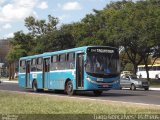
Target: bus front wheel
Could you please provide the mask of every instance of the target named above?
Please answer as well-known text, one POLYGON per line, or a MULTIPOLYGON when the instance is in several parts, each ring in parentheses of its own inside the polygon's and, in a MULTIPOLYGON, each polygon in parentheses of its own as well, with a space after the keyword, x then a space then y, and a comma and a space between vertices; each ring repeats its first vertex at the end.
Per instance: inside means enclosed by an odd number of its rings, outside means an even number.
POLYGON ((96 90, 94 91, 93 92, 95 96, 100 96, 101 95, 103 91, 96 90))
POLYGON ((68 81, 66 84, 65 89, 68 95, 73 95, 74 93, 72 81, 68 81))
POLYGON ((148 91, 149 89, 149 87, 145 87, 144 90, 148 91))

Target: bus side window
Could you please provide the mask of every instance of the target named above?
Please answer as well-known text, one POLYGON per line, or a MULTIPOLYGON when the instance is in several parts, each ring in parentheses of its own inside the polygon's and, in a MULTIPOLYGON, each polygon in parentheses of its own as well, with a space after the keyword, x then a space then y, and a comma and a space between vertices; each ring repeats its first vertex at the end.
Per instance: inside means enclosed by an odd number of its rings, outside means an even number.
POLYGON ((59 70, 63 70, 66 69, 66 54, 63 54, 59 55, 59 61, 58 68, 59 70))
POLYGON ((42 71, 42 58, 37 58, 37 71, 42 71))
POLYGON ((20 63, 20 73, 25 73, 26 71, 26 61, 25 60, 21 60, 20 63))
POLYGON ((68 53, 67 56, 67 60, 66 65, 67 69, 74 69, 75 63, 75 53, 68 53))
POLYGON ((51 57, 51 68, 49 69, 54 70, 58 70, 58 55, 55 55, 51 57))
POLYGON ((159 71, 160 70, 160 66, 157 66, 157 70, 159 71))
POLYGON ((153 66, 151 67, 153 71, 156 71, 156 66, 153 66))
POLYGON ((33 60, 32 58, 31 65, 31 71, 33 72, 37 70, 36 67, 36 58, 34 58, 33 60))
POLYGON ((47 59, 45 61, 45 66, 44 70, 45 72, 49 72, 50 70, 50 61, 51 60, 47 59))

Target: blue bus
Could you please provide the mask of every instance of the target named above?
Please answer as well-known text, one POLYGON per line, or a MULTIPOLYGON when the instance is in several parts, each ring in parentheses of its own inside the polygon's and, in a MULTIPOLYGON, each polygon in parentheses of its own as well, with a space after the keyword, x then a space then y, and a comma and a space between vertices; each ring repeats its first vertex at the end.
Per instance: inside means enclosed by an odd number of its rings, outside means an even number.
POLYGON ((65 90, 68 95, 72 95, 77 91, 93 91, 94 95, 99 96, 97 95, 101 95, 103 91, 106 91, 112 89, 119 89, 120 87, 120 75, 119 54, 118 49, 113 47, 105 46, 83 46, 85 47, 81 47, 70 49, 53 52, 49 52, 37 55, 29 56, 20 58, 19 63, 18 81, 21 88, 27 88, 32 89, 36 92, 40 90, 65 90))

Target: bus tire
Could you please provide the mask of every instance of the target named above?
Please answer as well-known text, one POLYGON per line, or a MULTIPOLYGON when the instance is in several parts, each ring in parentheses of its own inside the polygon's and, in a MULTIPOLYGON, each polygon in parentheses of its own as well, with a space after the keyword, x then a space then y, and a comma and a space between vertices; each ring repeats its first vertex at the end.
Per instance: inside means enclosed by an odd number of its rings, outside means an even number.
POLYGON ((149 87, 145 87, 144 90, 147 91, 149 90, 149 87))
POLYGON ((34 92, 38 92, 38 89, 36 80, 34 80, 32 86, 32 88, 34 92))
POLYGON ((136 90, 136 86, 133 84, 131 84, 131 88, 129 89, 133 90, 136 90))
POLYGON ((100 96, 101 95, 103 91, 98 90, 94 90, 93 92, 95 96, 100 96))
POLYGON ((75 94, 74 93, 72 81, 67 81, 67 82, 65 86, 65 90, 67 93, 67 94, 71 96, 75 94))

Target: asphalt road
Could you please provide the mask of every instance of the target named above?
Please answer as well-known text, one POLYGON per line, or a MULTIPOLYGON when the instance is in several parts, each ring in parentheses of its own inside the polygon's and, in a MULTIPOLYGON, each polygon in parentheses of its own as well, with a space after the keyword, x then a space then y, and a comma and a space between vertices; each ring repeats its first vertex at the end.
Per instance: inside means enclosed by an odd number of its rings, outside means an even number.
MULTIPOLYGON (((128 90, 124 89, 126 90, 115 90, 105 91, 101 96, 97 97, 94 96, 92 92, 82 92, 82 91, 77 93, 74 97, 89 98, 94 99, 109 100, 116 101, 131 102, 138 103, 151 104, 160 105, 160 91, 150 90, 149 91, 139 90, 134 91, 128 90)), ((33 92, 31 90, 27 90, 21 89, 19 88, 17 83, 4 83, 4 82, 0 84, 0 90, 15 91, 31 93, 33 92)), ((64 93, 62 92, 56 93, 52 91, 50 92, 42 92, 37 94, 41 94, 56 95, 69 97, 64 93)))

